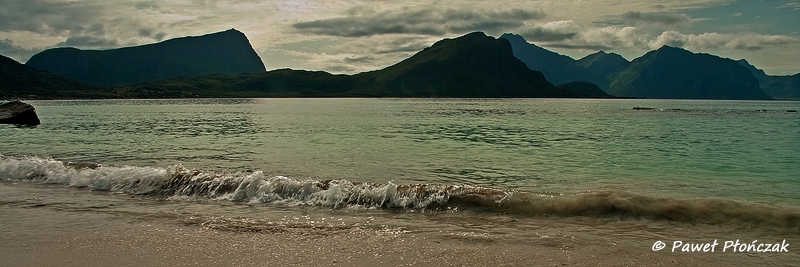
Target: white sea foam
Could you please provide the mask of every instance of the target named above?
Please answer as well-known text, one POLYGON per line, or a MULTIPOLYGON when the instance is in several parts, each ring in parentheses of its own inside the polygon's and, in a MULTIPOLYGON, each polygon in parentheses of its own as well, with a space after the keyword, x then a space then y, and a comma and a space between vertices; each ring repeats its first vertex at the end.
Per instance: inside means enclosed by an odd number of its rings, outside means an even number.
POLYGON ((755 224, 766 224, 795 228, 800 227, 800 214, 797 210, 771 206, 755 205, 720 199, 681 199, 657 198, 625 192, 603 191, 563 196, 542 195, 533 193, 466 185, 371 183, 345 179, 320 181, 311 179, 300 180, 282 176, 267 177, 262 171, 248 172, 218 172, 189 169, 179 164, 165 168, 66 163, 49 158, 30 157, 20 158, 0 156, 0 180, 47 184, 56 184, 79 188, 118 193, 144 195, 174 199, 211 199, 253 204, 276 203, 351 209, 360 208, 397 209, 436 209, 464 207, 479 211, 508 213, 532 216, 617 216, 621 218, 644 217, 653 219, 699 223, 722 223, 737 221, 755 224))
POLYGON ((237 202, 258 203, 282 203, 340 208, 355 205, 367 207, 394 208, 422 208, 446 204, 450 196, 484 192, 501 193, 503 191, 479 187, 432 185, 398 185, 392 182, 382 183, 370 183, 346 180, 346 179, 321 181, 313 180, 298 180, 282 176, 266 177, 262 171, 248 173, 242 172, 229 173, 209 172, 189 169, 179 164, 164 168, 125 166, 107 166, 80 164, 66 163, 49 158, 29 157, 21 158, 3 157, 0 161, 0 177, 6 180, 48 184, 57 184, 80 188, 118 193, 148 195, 176 198, 181 197, 189 197, 226 200, 237 202))

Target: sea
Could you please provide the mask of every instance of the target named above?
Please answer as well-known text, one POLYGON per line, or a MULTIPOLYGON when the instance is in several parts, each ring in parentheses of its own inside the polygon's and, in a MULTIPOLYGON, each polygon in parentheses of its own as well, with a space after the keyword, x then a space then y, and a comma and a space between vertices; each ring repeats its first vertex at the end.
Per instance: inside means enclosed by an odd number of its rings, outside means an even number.
MULTIPOLYGON (((669 253, 675 240, 687 243, 736 240, 746 243, 790 243, 789 252, 796 256, 800 247, 800 114, 800 101, 659 100, 645 99, 434 99, 379 98, 303 99, 270 99, 63 100, 32 100, 43 124, 35 127, 0 125, 0 207, 7 209, 49 208, 87 214, 100 213, 137 219, 160 218, 222 231, 319 231, 358 228, 398 234, 408 233, 485 242, 568 242, 573 246, 613 246, 625 244, 635 253, 669 253), (663 251, 656 250, 658 241, 668 244, 663 251)), ((738 257, 758 258, 767 264, 781 265, 786 258, 773 258, 781 252, 760 253, 753 250, 728 254, 734 263, 738 257)))

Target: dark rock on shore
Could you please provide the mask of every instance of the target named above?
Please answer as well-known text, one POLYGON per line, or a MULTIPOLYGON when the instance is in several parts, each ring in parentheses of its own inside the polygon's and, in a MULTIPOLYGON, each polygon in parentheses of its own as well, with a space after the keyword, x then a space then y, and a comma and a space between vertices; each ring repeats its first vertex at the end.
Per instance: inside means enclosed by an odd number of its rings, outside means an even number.
POLYGON ((0 105, 0 124, 7 124, 30 125, 32 126, 41 124, 40 120, 37 114, 35 109, 32 105, 17 100, 6 103, 0 105))

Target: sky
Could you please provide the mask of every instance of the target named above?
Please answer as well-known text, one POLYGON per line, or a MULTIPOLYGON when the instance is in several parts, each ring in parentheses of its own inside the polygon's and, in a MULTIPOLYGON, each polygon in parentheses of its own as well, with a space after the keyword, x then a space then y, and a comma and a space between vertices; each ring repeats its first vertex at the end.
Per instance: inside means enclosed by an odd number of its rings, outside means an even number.
POLYGON ((178 37, 202 35, 234 28, 244 33, 269 70, 283 68, 314 70, 350 74, 379 69, 392 65, 445 38, 453 38, 475 31, 498 37, 504 33, 517 33, 532 43, 576 59, 601 50, 618 53, 630 61, 651 50, 667 45, 738 60, 743 58, 771 75, 788 75, 800 73, 800 0, 594 0, 478 1, 418 0, 396 1, 371 0, 310 1, 200 0, 0 0, 0 53, 23 63, 34 54, 49 48, 70 46, 85 49, 106 49, 147 44, 178 37))

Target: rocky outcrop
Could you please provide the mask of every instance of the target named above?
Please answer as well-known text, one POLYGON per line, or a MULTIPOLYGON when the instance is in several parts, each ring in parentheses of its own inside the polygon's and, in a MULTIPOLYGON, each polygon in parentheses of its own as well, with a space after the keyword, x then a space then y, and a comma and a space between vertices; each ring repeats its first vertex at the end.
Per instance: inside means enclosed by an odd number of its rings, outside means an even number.
POLYGON ((31 105, 18 100, 8 102, 0 105, 0 124, 7 124, 30 125, 32 126, 41 124, 40 120, 37 114, 35 108, 31 105))

